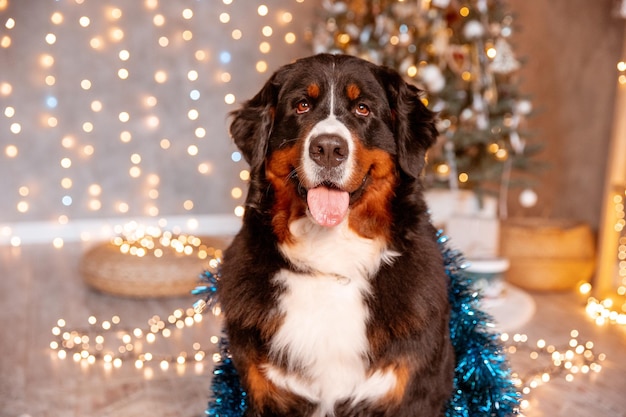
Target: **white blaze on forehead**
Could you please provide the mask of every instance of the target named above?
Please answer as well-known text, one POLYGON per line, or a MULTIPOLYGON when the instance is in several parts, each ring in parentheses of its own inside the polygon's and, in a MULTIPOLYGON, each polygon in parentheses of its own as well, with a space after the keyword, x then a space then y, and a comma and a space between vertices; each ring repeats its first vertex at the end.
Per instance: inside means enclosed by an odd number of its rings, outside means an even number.
POLYGON ((345 140, 348 146, 349 155, 347 159, 338 169, 342 171, 339 180, 339 185, 345 184, 349 179, 353 169, 355 145, 350 131, 345 124, 338 119, 335 114, 336 99, 335 98, 335 88, 332 83, 329 90, 329 110, 326 118, 316 123, 309 133, 304 144, 303 151, 303 163, 304 171, 309 181, 315 185, 319 182, 316 177, 321 167, 313 161, 309 155, 309 149, 311 141, 316 137, 323 135, 330 135, 337 136, 345 140))

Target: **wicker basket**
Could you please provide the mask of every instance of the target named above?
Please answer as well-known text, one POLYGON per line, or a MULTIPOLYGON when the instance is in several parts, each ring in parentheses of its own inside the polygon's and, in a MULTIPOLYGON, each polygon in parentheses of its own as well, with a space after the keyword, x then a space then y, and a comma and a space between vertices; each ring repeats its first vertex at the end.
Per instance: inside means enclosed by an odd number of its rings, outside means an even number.
POLYGON ((588 281, 593 274, 595 263, 595 240, 593 232, 588 225, 578 222, 563 220, 533 219, 518 219, 503 222, 501 226, 501 234, 500 243, 502 256, 509 259, 511 268, 505 273, 506 280, 520 287, 530 290, 556 291, 573 289, 580 281, 588 281))
MULTIPOLYGON (((157 257, 150 253, 142 257, 122 253, 119 247, 111 243, 102 243, 96 245, 84 254, 80 263, 80 272, 86 283, 98 291, 114 295, 141 298, 165 297, 189 295, 191 290, 198 284, 200 274, 207 265, 209 258, 201 259, 195 254, 189 255, 181 254, 168 247, 161 247, 162 256, 157 257)), ((224 250, 228 243, 228 238, 212 237, 201 238, 202 244, 210 248, 224 250)))

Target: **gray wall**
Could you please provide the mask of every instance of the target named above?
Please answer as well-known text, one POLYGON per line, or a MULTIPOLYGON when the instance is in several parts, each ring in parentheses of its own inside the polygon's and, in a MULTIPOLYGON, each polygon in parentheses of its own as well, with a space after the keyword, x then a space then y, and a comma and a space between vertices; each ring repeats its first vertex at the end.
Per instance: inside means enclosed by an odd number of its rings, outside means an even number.
POLYGON ((514 192, 509 205, 512 215, 558 217, 587 221, 596 229, 599 223, 607 155, 614 112, 614 100, 618 74, 616 63, 626 58, 621 55, 625 21, 612 15, 611 10, 614 2, 607 0, 590 1, 584 0, 528 0, 510 2, 519 26, 514 39, 517 53, 527 61, 521 72, 522 79, 521 90, 531 95, 537 114, 528 120, 528 125, 536 134, 535 139, 546 145, 541 156, 551 167, 539 176, 536 190, 539 195, 538 205, 530 209, 523 209, 517 202, 517 196, 514 192))
POLYGON ((0 84, 11 84, 12 92, 0 96, 0 223, 36 221, 57 221, 60 216, 67 216, 69 220, 120 216, 129 217, 151 215, 150 207, 158 207, 158 216, 231 213, 244 199, 231 197, 231 189, 246 186, 239 176, 240 171, 247 168, 245 162, 234 161, 232 155, 235 150, 227 133, 227 113, 253 94, 279 65, 308 53, 303 34, 312 15, 313 3, 282 0, 225 4, 221 0, 183 1, 159 1, 154 9, 148 7, 149 1, 101 2, 97 1, 71 2, 8 0, 8 8, 0 12, 0 38, 10 36, 11 46, 0 49, 0 84), (167 82, 157 83, 153 75, 160 70, 167 72, 167 82), (265 73, 256 72, 255 64, 263 59, 269 67, 265 73), (269 9, 267 16, 259 16, 256 4, 265 3, 269 9), (56 11, 64 15, 62 24, 54 24, 50 18, 56 11), (40 63, 43 55, 53 56, 54 62, 49 68, 40 63), (288 32, 296 33, 297 41, 290 45, 284 38, 288 32), (114 4, 120 8, 122 16, 117 19, 110 17, 114 4), (111 37, 116 27, 124 31, 121 41, 111 37), (269 53, 260 52, 260 42, 269 42, 271 49, 269 53), (17 156, 8 158, 6 151, 11 145, 17 148, 17 156), (95 99, 102 103, 102 110, 95 112, 90 106, 95 99), (78 20, 85 15, 91 20, 89 26, 81 27, 78 20), (235 94, 236 104, 225 104, 226 94, 235 94), (102 46, 96 50, 89 45, 93 38, 101 40, 102 46), (122 68, 128 69, 129 77, 121 80, 117 72, 122 68), (130 58, 123 62, 118 55, 121 50, 128 50, 130 58), (200 117, 191 121, 187 112, 196 108, 200 117), (119 136, 126 131, 132 135, 130 142, 124 143, 119 136), (56 34, 56 43, 48 44, 45 40, 48 33, 56 34), (131 118, 125 123, 119 120, 119 112, 127 112, 131 118), (193 17, 185 19, 182 14, 186 7, 193 9, 193 17), (164 25, 156 26, 153 20, 158 14, 164 17, 164 25), (198 80, 190 81, 187 73, 192 70, 198 71, 198 80), (170 141, 171 147, 165 150, 159 145, 164 137, 170 141), (231 75, 231 82, 221 82, 220 77, 224 71, 231 75), (202 163, 210 166, 210 173, 201 173, 198 168, 202 163), (92 81, 89 91, 80 87, 83 79, 92 81), (146 104, 146 97, 155 97, 158 103, 152 107, 146 104), (150 117, 158 117, 159 127, 149 127, 150 117), (242 32, 242 38, 236 41, 230 34, 237 29, 242 32), (262 34, 263 26, 272 26, 272 36, 262 34), (65 158, 72 160, 70 168, 62 168, 61 161, 65 158), (193 156, 188 153, 188 146, 197 146, 199 152, 193 156), (292 13, 292 22, 284 23, 284 11, 292 13), (229 13, 230 19, 226 24, 220 21, 221 13, 229 13), (134 178, 128 172, 135 166, 142 171, 134 178), (21 130, 17 135, 11 131, 13 123, 19 123, 21 130), (85 121, 93 124, 93 130, 87 133, 83 128, 85 121), (169 46, 159 46, 160 37, 168 37, 169 46), (46 76, 55 76, 55 85, 46 85, 46 76), (184 41, 182 33, 189 29, 193 38, 184 41), (100 186, 100 194, 89 193, 92 185, 100 186), (63 188, 63 178, 72 180, 71 188, 63 188), (119 202, 128 204, 128 212, 119 211, 119 202), (20 202, 29 204, 26 212, 17 209, 20 202), (16 26, 10 29, 4 24, 11 17, 16 26), (7 106, 15 109, 12 117, 5 116, 7 106), (195 134, 197 128, 206 129, 204 138, 195 134), (199 50, 207 55, 199 61, 194 54, 199 50), (183 206, 188 199, 194 202, 190 211, 183 206), (65 137, 73 138, 71 146, 63 146, 65 137), (130 157, 137 153, 142 160, 135 164, 130 157), (57 124, 51 127, 46 120, 55 116, 57 124), (196 89, 200 99, 194 100, 190 95, 196 89), (86 146, 94 151, 90 156, 84 152, 86 146))

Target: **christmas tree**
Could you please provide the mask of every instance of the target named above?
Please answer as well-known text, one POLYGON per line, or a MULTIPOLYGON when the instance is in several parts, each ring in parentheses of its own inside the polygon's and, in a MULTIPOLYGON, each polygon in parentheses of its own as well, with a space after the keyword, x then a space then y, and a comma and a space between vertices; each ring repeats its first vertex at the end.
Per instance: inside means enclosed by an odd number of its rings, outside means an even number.
MULTIPOLYGON (((423 100, 431 110, 439 113, 440 141, 430 153, 426 176, 427 186, 469 189, 475 191, 479 197, 487 193, 500 196, 501 202, 506 202, 509 185, 528 185, 530 177, 526 174, 537 165, 531 160, 539 147, 527 144, 527 133, 522 130, 524 118, 532 111, 531 102, 518 91, 518 71, 520 64, 513 51, 510 40, 513 30, 513 17, 502 0, 340 0, 323 0, 323 13, 312 37, 314 52, 348 53, 396 69, 410 81, 425 90, 423 100)), ((500 204, 501 215, 505 215, 506 205, 500 204)))

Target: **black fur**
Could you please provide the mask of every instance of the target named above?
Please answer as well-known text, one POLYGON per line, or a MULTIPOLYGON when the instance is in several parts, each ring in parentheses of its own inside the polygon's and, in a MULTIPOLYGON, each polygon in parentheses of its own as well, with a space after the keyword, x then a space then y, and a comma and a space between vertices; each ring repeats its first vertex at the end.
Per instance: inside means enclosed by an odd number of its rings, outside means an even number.
MULTIPOLYGON (((252 169, 242 229, 225 252, 219 294, 225 316, 233 360, 245 386, 250 367, 268 359, 269 341, 278 321, 274 308, 284 289, 272 283, 272 278, 279 270, 293 268, 278 250, 278 241, 272 225, 273 190, 265 175, 264 161, 271 153, 297 140, 310 125, 311 120, 297 119, 290 111, 304 83, 335 77, 357 77, 363 84, 363 98, 377 116, 368 122, 354 121, 347 114, 341 119, 363 139, 367 148, 380 148, 394 157, 398 179, 390 207, 392 220, 389 247, 401 254, 391 265, 384 264, 371 280, 372 294, 367 300, 371 316, 367 326, 368 338, 377 341, 368 354, 368 361, 372 367, 392 366, 400 358, 408 362, 414 371, 400 405, 362 403, 354 407, 347 401, 336 405, 335 417, 435 417, 443 415, 443 407, 451 392, 454 361, 448 334, 449 305, 447 299, 447 281, 434 230, 430 223, 419 180, 426 151, 436 140, 435 117, 421 102, 419 90, 405 82, 397 72, 349 56, 319 55, 284 66, 274 74, 257 95, 232 114, 231 135, 252 169)), ((311 416, 316 407, 303 398, 287 395, 276 401, 267 401, 260 407, 249 397, 247 416, 311 416)))

